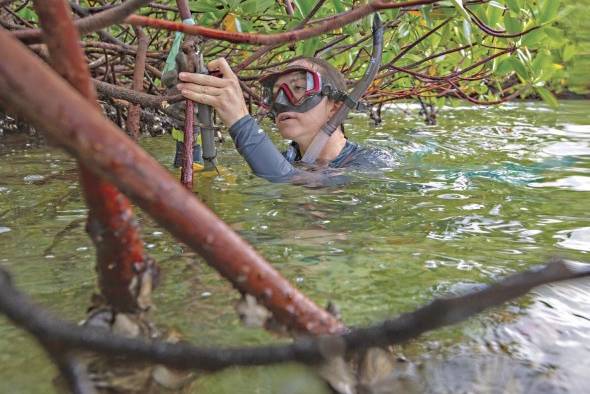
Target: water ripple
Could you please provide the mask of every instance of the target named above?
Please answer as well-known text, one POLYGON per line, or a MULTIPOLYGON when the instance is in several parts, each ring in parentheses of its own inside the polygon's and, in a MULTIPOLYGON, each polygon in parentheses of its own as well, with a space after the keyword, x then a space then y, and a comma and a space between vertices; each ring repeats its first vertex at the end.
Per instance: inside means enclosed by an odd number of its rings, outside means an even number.
POLYGON ((590 191, 590 177, 586 176, 579 176, 575 175, 556 180, 551 182, 529 183, 529 186, 538 188, 551 187, 576 191, 590 191))
POLYGON ((585 227, 572 230, 564 230, 555 235, 555 238, 563 240, 556 244, 567 249, 572 249, 581 251, 590 252, 590 227, 585 227))

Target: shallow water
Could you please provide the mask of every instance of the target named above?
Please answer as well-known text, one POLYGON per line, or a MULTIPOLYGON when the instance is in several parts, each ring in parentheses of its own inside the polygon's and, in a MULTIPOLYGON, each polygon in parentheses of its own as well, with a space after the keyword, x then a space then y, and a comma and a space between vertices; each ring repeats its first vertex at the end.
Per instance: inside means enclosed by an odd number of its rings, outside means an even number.
MULTIPOLYGON (((219 153, 223 176, 198 179, 197 193, 207 204, 318 304, 336 302, 347 325, 367 324, 413 309, 434 297, 466 292, 509 274, 539 264, 556 255, 577 262, 590 262, 590 116, 588 102, 563 102, 556 113, 539 103, 520 103, 491 108, 460 106, 441 109, 438 126, 424 126, 415 106, 394 106, 384 113, 384 126, 373 128, 365 116, 354 116, 346 129, 351 140, 390 149, 400 156, 400 166, 377 178, 352 174, 349 185, 322 189, 270 184, 253 176, 228 140, 219 153)), ((405 392, 583 392, 590 358, 590 280, 541 287, 525 297, 456 326, 431 333, 395 350, 407 358, 385 388, 405 392)), ((95 283, 93 248, 84 231, 85 208, 81 198, 74 161, 60 151, 20 135, 0 137, 0 264, 11 271, 17 286, 65 318, 75 321, 82 319, 95 283)), ((270 333, 242 327, 233 308, 237 294, 195 255, 139 212, 147 248, 163 267, 163 282, 155 295, 157 323, 180 330, 188 340, 198 344, 218 345, 259 344, 277 340, 270 333)), ((30 338, 0 317, 0 392, 49 392, 54 369, 30 338)), ((203 377, 197 386, 200 393, 271 392, 307 393, 324 392, 323 386, 302 366, 234 369, 203 377)), ((142 139, 141 144, 168 168, 175 148, 169 136, 142 139)))

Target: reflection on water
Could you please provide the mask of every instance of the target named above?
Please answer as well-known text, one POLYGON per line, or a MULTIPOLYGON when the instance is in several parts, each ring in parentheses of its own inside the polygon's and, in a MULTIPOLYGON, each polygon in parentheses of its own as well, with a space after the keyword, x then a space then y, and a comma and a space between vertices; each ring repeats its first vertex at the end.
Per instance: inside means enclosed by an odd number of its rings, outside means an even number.
POLYGON ((573 249, 583 251, 590 252, 590 227, 585 227, 572 230, 563 230, 556 234, 554 238, 562 239, 562 241, 556 244, 565 248, 573 249))
POLYGON ((567 177, 550 182, 532 183, 531 182, 530 186, 535 187, 552 187, 559 188, 568 189, 576 191, 590 191, 590 177, 586 176, 569 176, 567 177))
MULTIPOLYGON (((352 173, 348 185, 319 189, 270 184, 253 176, 228 140, 219 153, 223 176, 197 179, 196 193, 217 213, 317 303, 335 302, 347 324, 362 325, 412 309, 435 297, 468 292, 515 271, 534 266, 555 255, 579 262, 590 261, 590 218, 588 214, 590 183, 590 116, 585 102, 564 102, 557 114, 540 104, 510 104, 494 108, 462 106, 442 109, 437 126, 423 126, 416 106, 393 107, 384 113, 384 125, 374 128, 364 116, 354 116, 346 130, 351 139, 365 145, 377 145, 396 152, 402 165, 375 177, 352 173)), ((540 288, 531 295, 454 327, 428 334, 395 350, 405 355, 405 362, 375 392, 494 392, 581 392, 590 358, 590 284, 582 281, 540 288)), ((78 187, 74 161, 55 149, 28 144, 8 136, 0 140, 0 263, 12 271, 16 284, 61 315, 75 321, 81 318, 94 287, 93 247, 84 233, 85 208, 78 187)), ((139 212, 146 248, 163 265, 163 283, 156 293, 156 321, 182 331, 187 339, 199 344, 256 344, 277 341, 270 333, 241 327, 232 306, 238 295, 194 254, 139 212)), ((29 338, 2 320, 0 324, 0 391, 43 392, 50 390, 51 366, 29 338), (38 371, 32 377, 26 370, 38 371)), ((232 370, 202 378, 198 392, 269 392, 322 392, 322 385, 303 367, 277 367, 232 370)), ((160 162, 169 167, 174 145, 168 137, 146 138, 141 143, 160 162)))

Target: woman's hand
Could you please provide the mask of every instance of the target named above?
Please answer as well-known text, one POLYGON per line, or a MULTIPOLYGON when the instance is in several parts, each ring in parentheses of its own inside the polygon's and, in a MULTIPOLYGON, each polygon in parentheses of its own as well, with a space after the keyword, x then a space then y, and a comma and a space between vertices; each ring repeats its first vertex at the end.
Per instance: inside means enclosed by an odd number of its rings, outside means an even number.
POLYGON ((228 128, 248 113, 238 79, 224 58, 219 58, 212 61, 207 65, 210 72, 217 71, 221 72, 222 78, 201 74, 181 72, 179 78, 181 82, 177 86, 183 96, 195 102, 212 106, 217 112, 221 119, 228 128))

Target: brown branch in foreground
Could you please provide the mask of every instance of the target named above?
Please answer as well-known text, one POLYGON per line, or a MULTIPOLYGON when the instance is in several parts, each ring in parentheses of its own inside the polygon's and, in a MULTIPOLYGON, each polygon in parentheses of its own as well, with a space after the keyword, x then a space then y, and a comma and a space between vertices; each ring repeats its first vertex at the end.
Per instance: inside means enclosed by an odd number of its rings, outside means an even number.
POLYGON ((101 115, 94 105, 87 102, 35 55, 0 28, 0 47, 6 49, 11 56, 0 63, 0 103, 10 111, 21 115, 40 130, 44 130, 49 135, 68 152, 117 186, 140 207, 177 238, 199 253, 214 268, 242 292, 251 294, 270 310, 279 322, 296 331, 312 334, 320 334, 341 332, 344 328, 340 322, 326 311, 316 305, 295 288, 247 243, 190 192, 176 181, 166 169, 101 115))
MULTIPOLYGON (((129 200, 113 185, 93 172, 91 167, 80 162, 80 183, 89 209, 87 227, 87 231, 96 248, 98 280, 101 293, 110 305, 119 311, 132 312, 148 307, 149 300, 139 301, 139 295, 142 283, 141 276, 149 267, 148 261, 139 232, 139 228, 133 214, 129 200), (144 302, 148 304, 139 305, 144 302)), ((83 96, 90 107, 96 112, 100 109, 96 100, 96 95, 79 41, 79 37, 70 15, 71 9, 65 0, 33 0, 40 20, 45 41, 49 51, 52 65, 66 80, 74 88, 83 96)), ((62 98, 58 95, 50 97, 56 101, 62 98)))
POLYGON ((90 327, 82 327, 57 319, 44 309, 32 303, 28 297, 13 287, 7 272, 0 268, 0 310, 15 323, 38 338, 49 338, 67 348, 92 351, 109 356, 122 356, 166 365, 173 368, 215 371, 232 366, 253 366, 296 361, 308 364, 315 363, 370 348, 398 344, 435 329, 458 323, 488 308, 496 306, 526 294, 532 289, 540 285, 590 276, 590 265, 557 261, 540 268, 512 275, 481 290, 461 296, 434 300, 430 303, 414 311, 369 327, 356 329, 342 335, 305 338, 296 340, 294 344, 237 348, 198 347, 188 344, 174 344, 162 342, 150 342, 118 336, 90 327))

